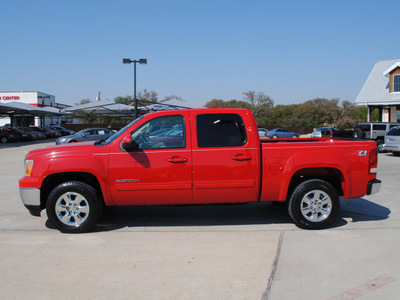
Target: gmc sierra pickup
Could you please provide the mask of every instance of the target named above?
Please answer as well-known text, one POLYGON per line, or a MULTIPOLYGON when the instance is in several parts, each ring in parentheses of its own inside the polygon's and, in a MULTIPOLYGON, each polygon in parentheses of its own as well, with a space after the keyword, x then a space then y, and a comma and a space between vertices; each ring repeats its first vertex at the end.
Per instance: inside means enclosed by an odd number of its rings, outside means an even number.
POLYGON ((61 145, 30 151, 25 158, 25 176, 19 180, 20 195, 23 202, 32 215, 39 216, 42 209, 46 209, 48 218, 59 231, 70 233, 87 232, 95 226, 101 215, 104 206, 181 205, 224 203, 241 203, 262 201, 287 202, 289 214, 298 227, 308 229, 326 228, 337 218, 341 200, 372 194, 380 190, 380 181, 376 178, 378 158, 376 144, 372 141, 333 140, 329 138, 313 138, 260 140, 255 119, 248 109, 189 109, 185 110, 172 110, 147 114, 137 119, 106 140, 61 145))

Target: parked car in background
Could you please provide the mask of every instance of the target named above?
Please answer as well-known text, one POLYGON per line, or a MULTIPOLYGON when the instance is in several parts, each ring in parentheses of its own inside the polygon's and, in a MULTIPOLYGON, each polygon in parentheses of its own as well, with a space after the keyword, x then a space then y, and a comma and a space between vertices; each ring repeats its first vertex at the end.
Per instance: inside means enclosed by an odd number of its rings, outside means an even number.
POLYGON ((341 130, 331 127, 322 127, 315 130, 311 133, 311 137, 314 138, 328 137, 345 138, 353 138, 354 130, 350 129, 346 130, 341 130))
POLYGON ((20 128, 27 132, 32 133, 30 134, 35 135, 38 137, 35 139, 44 139, 46 138, 46 134, 42 131, 38 130, 37 131, 35 127, 22 127, 20 128))
POLYGON ((1 143, 16 142, 19 140, 18 136, 14 134, 6 129, 0 129, 0 141, 1 143))
POLYGON ((2 129, 5 129, 12 133, 18 137, 18 141, 31 141, 35 138, 28 132, 26 132, 20 129, 21 128, 13 127, 2 127, 2 129))
POLYGON ((63 136, 70 135, 76 134, 75 133, 75 131, 66 129, 63 127, 59 125, 50 124, 49 128, 53 130, 57 130, 60 131, 63 136))
POLYGON ((63 136, 60 130, 49 128, 51 127, 43 127, 43 129, 53 132, 54 132, 55 136, 55 137, 59 137, 63 136))
POLYGON ((58 137, 55 131, 50 129, 48 129, 44 127, 36 127, 42 130, 46 133, 47 138, 54 138, 58 137))
POLYGON ((274 128, 276 129, 269 130, 267 134, 267 137, 272 138, 299 138, 300 135, 298 133, 292 132, 286 129, 280 128, 274 128))
POLYGON ((115 133, 117 133, 120 129, 121 131, 121 128, 115 127, 109 127, 106 129, 108 129, 114 132, 115 133))
POLYGON ((115 132, 109 129, 105 128, 88 128, 80 131, 75 134, 61 137, 56 140, 56 145, 68 143, 78 142, 85 141, 92 141, 106 139, 114 134, 115 134, 115 132))
POLYGON ((354 129, 354 138, 361 140, 362 139, 367 139, 376 141, 377 147, 379 152, 383 152, 384 148, 383 146, 386 133, 392 128, 400 125, 400 123, 384 122, 365 122, 361 123, 357 123, 354 129))
POLYGON ((260 138, 267 137, 268 130, 264 128, 258 128, 258 131, 260 138))
POLYGON ((400 126, 397 126, 390 129, 385 136, 385 142, 382 148, 386 151, 392 152, 394 154, 392 155, 400 156, 400 126))
POLYGON ((28 128, 32 131, 39 133, 41 139, 42 138, 52 138, 53 136, 50 132, 39 127, 31 126, 28 128))

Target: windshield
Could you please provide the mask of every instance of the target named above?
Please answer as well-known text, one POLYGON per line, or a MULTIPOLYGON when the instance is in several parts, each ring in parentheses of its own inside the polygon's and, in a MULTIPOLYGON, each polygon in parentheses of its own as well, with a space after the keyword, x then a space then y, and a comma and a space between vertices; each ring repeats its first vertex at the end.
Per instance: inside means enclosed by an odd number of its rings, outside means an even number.
POLYGON ((116 139, 122 134, 130 127, 135 123, 143 118, 143 116, 141 116, 141 117, 133 121, 127 125, 110 137, 102 143, 98 145, 107 145, 114 141, 116 139))

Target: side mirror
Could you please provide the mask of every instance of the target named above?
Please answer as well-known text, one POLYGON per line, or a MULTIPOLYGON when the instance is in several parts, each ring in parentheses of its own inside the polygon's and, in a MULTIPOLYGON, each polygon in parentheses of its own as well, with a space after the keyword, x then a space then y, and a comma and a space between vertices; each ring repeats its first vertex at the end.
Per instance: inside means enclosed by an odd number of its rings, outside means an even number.
POLYGON ((138 149, 138 146, 136 142, 131 140, 133 139, 132 138, 130 134, 123 139, 122 144, 122 148, 127 151, 133 151, 138 149))

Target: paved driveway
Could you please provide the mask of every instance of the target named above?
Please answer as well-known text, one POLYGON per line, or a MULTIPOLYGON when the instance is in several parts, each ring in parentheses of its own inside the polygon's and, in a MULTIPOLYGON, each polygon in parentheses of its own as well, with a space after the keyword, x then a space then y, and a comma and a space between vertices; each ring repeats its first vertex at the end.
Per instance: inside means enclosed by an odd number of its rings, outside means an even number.
POLYGON ((383 182, 381 193, 360 199, 349 200, 343 203, 340 218, 331 229, 318 231, 300 230, 292 224, 285 208, 267 203, 225 206, 115 208, 107 209, 95 233, 76 235, 61 234, 49 226, 44 211, 41 218, 31 217, 19 199, 17 180, 23 175, 23 157, 29 150, 53 144, 44 143, 0 145, 0 253, 0 294, 2 299, 69 299, 73 298, 96 299, 354 299, 396 299, 400 286, 400 203, 400 158, 387 154, 379 154, 379 177, 383 182))

